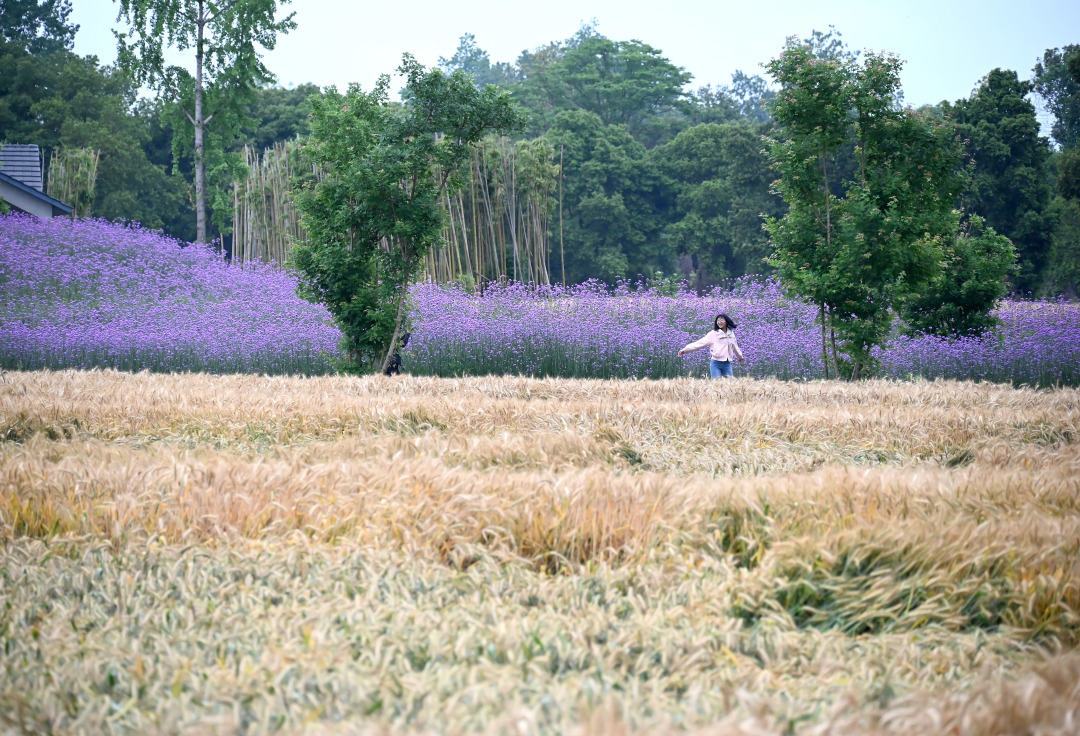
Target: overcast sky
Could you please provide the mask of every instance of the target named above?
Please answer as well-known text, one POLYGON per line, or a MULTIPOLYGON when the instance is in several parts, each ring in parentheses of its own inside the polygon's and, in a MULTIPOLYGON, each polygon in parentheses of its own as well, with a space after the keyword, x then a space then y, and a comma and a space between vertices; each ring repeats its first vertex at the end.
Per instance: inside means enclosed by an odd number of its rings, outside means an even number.
MULTIPOLYGON (((572 35, 581 24, 596 19, 599 32, 614 40, 638 39, 661 50, 666 57, 693 75, 692 87, 729 84, 735 70, 765 75, 760 65, 779 53, 787 36, 803 37, 834 24, 851 48, 895 52, 906 62, 901 78, 907 104, 917 105, 967 97, 982 77, 995 67, 1015 70, 1025 80, 1044 50, 1080 42, 1080 3, 1076 0, 908 0, 901 2, 850 0, 768 0, 761 2, 706 0, 552 0, 526 3, 486 0, 366 2, 347 0, 296 0, 285 8, 295 11, 298 28, 280 39, 276 49, 265 54, 265 61, 284 87, 308 82, 342 89, 354 80, 369 90, 380 73, 391 73, 407 50, 428 66, 453 55, 462 34, 471 33, 493 61, 514 61, 521 51, 572 35)), ((97 55, 103 64, 114 62, 117 4, 111 0, 73 0, 72 21, 82 26, 75 38, 76 53, 97 55)))

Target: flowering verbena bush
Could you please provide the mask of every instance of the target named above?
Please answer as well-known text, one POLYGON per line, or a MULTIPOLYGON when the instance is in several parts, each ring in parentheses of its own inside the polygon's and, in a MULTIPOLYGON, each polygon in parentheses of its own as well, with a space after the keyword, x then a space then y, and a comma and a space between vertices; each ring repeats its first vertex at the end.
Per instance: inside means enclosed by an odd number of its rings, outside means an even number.
POLYGON ((296 296, 295 279, 277 268, 257 265, 231 266, 207 247, 185 246, 156 232, 96 220, 38 219, 21 215, 0 216, 0 365, 12 369, 113 367, 126 370, 289 373, 327 373, 340 336, 325 310, 296 296))
POLYGON ((653 378, 708 374, 708 350, 700 350, 681 358, 676 351, 712 329, 712 320, 719 311, 728 312, 739 325, 737 333, 747 359, 744 367, 752 374, 803 378, 814 374, 816 362, 814 308, 785 297, 776 283, 741 283, 733 290, 702 297, 687 292, 669 293, 669 289, 622 283, 613 292, 597 281, 574 286, 530 287, 516 283, 488 287, 481 295, 471 295, 458 288, 421 285, 414 288, 413 332, 404 360, 410 372, 443 375, 477 375, 515 373, 543 376, 612 378, 653 378))
MULTIPOLYGON (((514 283, 487 288, 481 296, 458 288, 423 285, 414 288, 414 323, 404 365, 412 373, 442 375, 524 374, 538 376, 617 378, 654 378, 707 375, 708 349, 677 357, 677 350, 712 329, 712 320, 720 311, 729 314, 739 326, 736 332, 747 361, 736 368, 747 375, 809 380, 822 376, 821 337, 814 307, 786 296, 775 281, 761 283, 746 280, 704 296, 624 283, 612 292, 599 283, 533 288, 514 283)), ((884 375, 904 379, 918 376, 987 380, 1040 385, 1080 385, 1080 305, 1058 301, 1004 301, 996 312, 1003 326, 983 336, 950 340, 926 335, 911 337, 896 333, 878 354, 884 375)))
MULTIPOLYGON (((15 214, 0 218, 0 366, 11 368, 113 367, 130 370, 290 373, 330 373, 340 336, 325 309, 297 298, 295 277, 277 268, 255 264, 232 267, 207 247, 184 246, 155 232, 98 221, 40 220, 15 214)), ((446 376, 506 374, 600 378, 652 378, 707 375, 707 349, 677 358, 677 349, 707 333, 717 312, 729 313, 739 325, 737 332, 746 359, 736 374, 810 380, 821 376, 820 335, 814 307, 786 296, 776 282, 738 281, 734 287, 702 296, 660 285, 622 283, 614 291, 595 281, 571 287, 532 287, 515 283, 489 286, 480 295, 455 286, 416 285, 412 290, 412 336, 403 358, 406 372, 446 376)), ((1005 301, 997 311, 1003 327, 982 337, 948 340, 928 336, 906 337, 897 332, 878 354, 884 375, 900 378, 920 376, 1001 381, 1039 385, 1080 385, 1080 305, 1055 301, 1005 301)))

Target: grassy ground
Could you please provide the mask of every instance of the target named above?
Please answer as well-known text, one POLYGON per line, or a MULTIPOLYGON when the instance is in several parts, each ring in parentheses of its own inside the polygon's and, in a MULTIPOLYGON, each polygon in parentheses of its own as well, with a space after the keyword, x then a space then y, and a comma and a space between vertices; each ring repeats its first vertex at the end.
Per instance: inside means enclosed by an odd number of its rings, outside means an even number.
POLYGON ((7 732, 224 733, 575 733, 846 734, 1074 733, 1080 706, 1080 390, 1039 391, 973 383, 826 383, 408 378, 366 379, 41 372, 0 374, 0 728, 7 732))

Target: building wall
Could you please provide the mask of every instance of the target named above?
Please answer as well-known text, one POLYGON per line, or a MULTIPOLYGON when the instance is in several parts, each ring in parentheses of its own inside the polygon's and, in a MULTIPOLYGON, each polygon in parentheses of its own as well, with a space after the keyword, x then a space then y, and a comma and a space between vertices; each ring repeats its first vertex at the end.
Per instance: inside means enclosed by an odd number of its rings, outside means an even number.
POLYGON ((24 212, 43 218, 50 218, 54 215, 52 205, 4 182, 0 182, 0 197, 15 209, 24 212))

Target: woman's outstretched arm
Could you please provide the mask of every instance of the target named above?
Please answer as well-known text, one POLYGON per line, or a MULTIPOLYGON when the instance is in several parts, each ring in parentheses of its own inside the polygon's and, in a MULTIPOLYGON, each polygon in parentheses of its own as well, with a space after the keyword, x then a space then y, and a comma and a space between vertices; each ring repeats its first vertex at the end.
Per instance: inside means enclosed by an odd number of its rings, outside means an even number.
POLYGON ((692 352, 709 345, 710 343, 708 334, 706 336, 698 340, 687 345, 678 351, 678 355, 681 356, 688 352, 692 352))

